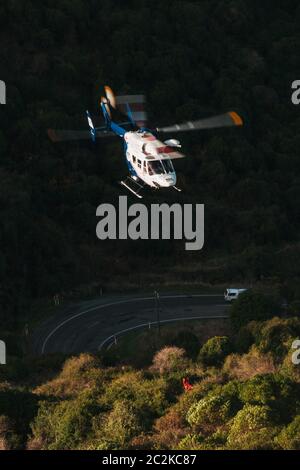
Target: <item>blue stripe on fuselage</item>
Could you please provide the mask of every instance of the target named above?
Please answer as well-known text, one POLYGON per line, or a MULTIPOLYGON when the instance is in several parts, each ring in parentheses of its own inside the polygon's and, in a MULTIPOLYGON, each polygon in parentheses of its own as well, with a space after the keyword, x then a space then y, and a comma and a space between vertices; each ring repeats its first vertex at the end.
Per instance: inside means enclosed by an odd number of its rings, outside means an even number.
POLYGON ((137 174, 130 161, 128 160, 127 155, 127 144, 124 138, 124 152, 127 165, 129 171, 132 176, 137 176, 137 174))

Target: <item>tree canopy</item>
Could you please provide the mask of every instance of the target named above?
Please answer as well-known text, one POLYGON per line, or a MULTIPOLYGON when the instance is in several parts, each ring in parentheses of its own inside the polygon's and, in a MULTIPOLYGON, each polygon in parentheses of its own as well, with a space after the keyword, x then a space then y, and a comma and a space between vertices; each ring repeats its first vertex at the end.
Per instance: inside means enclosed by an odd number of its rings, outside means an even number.
POLYGON ((300 188, 299 169, 299 110, 291 102, 291 85, 299 70, 298 52, 300 45, 299 27, 300 8, 296 0, 266 2, 238 0, 178 0, 153 3, 148 0, 115 1, 113 9, 109 0, 64 1, 11 0, 0 4, 0 71, 7 88, 7 104, 0 107, 0 212, 0 275, 1 323, 17 321, 24 316, 33 300, 73 291, 87 285, 97 293, 101 287, 137 285, 137 277, 152 282, 172 282, 175 265, 177 282, 224 283, 232 280, 253 282, 273 278, 285 286, 297 282, 300 254, 298 245, 300 188), (122 191, 117 183, 127 172, 119 142, 51 144, 46 133, 47 128, 87 128, 84 115, 85 108, 97 113, 103 84, 110 84, 117 93, 146 93, 150 123, 156 126, 233 110, 241 114, 246 125, 241 129, 208 131, 180 136, 188 158, 176 165, 183 192, 148 192, 144 202, 196 202, 205 204, 205 246, 199 253, 183 253, 184 247, 180 242, 100 241, 95 237, 96 207, 103 202, 115 202, 122 191))

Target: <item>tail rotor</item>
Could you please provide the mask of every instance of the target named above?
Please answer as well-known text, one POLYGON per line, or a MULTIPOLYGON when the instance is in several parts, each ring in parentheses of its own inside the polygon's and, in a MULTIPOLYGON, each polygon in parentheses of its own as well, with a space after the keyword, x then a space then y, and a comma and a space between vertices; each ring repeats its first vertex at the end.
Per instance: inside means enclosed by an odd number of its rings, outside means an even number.
POLYGON ((93 123, 91 116, 88 110, 87 109, 86 114, 90 131, 91 138, 93 142, 96 142, 96 130, 93 123))
POLYGON ((104 88, 104 96, 101 97, 101 103, 102 109, 105 108, 106 113, 103 114, 108 115, 109 119, 112 119, 112 115, 116 115, 118 119, 126 117, 130 124, 134 127, 144 127, 147 122, 147 115, 145 111, 145 104, 146 100, 144 95, 120 95, 116 96, 110 86, 105 85, 104 88))
POLYGON ((100 104, 105 108, 107 114, 110 119, 112 118, 112 115, 111 108, 116 109, 117 107, 116 102, 116 98, 112 90, 109 86, 104 86, 104 88, 105 96, 101 96, 100 104))
POLYGON ((109 86, 104 86, 105 95, 109 105, 116 109, 116 98, 112 90, 109 86))

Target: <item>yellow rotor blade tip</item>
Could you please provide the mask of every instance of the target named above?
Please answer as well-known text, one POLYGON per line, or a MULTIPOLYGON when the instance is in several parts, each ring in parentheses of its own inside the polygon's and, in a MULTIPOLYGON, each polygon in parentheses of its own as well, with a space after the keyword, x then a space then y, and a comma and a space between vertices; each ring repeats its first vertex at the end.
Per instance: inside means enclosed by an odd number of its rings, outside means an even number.
POLYGON ((229 114, 233 121, 235 125, 240 126, 244 125, 243 124, 243 121, 241 117, 235 112, 229 112, 229 114))

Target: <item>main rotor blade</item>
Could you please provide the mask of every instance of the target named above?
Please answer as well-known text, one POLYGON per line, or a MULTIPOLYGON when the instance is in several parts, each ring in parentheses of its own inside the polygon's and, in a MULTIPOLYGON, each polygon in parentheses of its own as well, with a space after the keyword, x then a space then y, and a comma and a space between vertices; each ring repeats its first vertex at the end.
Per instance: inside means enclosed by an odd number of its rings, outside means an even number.
MULTIPOLYGON (((77 140, 86 140, 91 139, 91 136, 90 131, 86 130, 79 131, 75 130, 60 130, 48 129, 47 134, 48 132, 48 136, 52 142, 57 142, 77 140)), ((115 135, 113 132, 102 130, 98 133, 96 127, 96 138, 113 136, 115 135)))
POLYGON ((172 132, 190 131, 192 130, 209 129, 236 126, 242 126, 243 124, 242 118, 235 112, 229 112, 224 114, 208 118, 188 122, 160 128, 155 129, 159 132, 167 133, 172 132))

